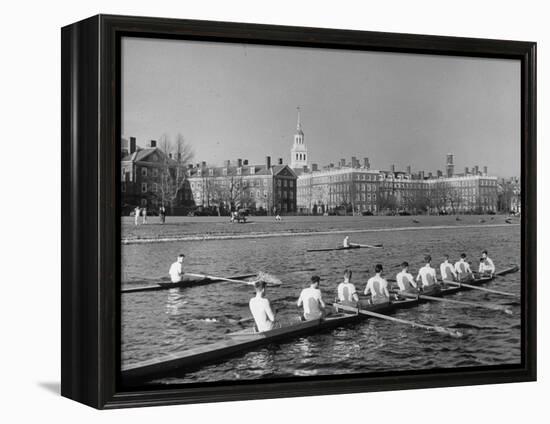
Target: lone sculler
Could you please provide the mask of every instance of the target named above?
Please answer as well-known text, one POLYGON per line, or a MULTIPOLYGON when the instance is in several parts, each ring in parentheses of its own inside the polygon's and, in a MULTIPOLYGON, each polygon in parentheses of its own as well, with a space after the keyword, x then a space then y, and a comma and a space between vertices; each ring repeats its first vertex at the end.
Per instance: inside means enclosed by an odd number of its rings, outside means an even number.
POLYGON ((455 269, 458 275, 458 281, 466 281, 472 279, 472 272, 469 264, 465 259, 467 255, 463 252, 460 256, 460 260, 459 261, 455 263, 455 269))
POLYGON ((344 281, 339 284, 337 289, 338 297, 339 302, 346 304, 352 304, 359 301, 355 286, 351 283, 352 275, 352 270, 346 269, 344 273, 344 281))
POLYGON ((343 241, 343 248, 350 248, 351 246, 350 242, 349 241, 349 236, 346 236, 343 241))
POLYGON ((388 283, 382 276, 383 266, 380 264, 375 264, 375 271, 376 275, 368 280, 364 293, 366 295, 371 294, 371 303, 374 304, 387 303, 390 299, 388 288, 388 283))
POLYGON ((416 278, 416 282, 421 281, 422 284, 421 289, 424 291, 429 291, 437 287, 437 277, 435 269, 431 267, 431 263, 432 259, 430 255, 426 255, 424 258, 425 265, 420 269, 418 274, 416 278))
POLYGON ((415 283, 413 275, 409 273, 408 268, 409 264, 405 261, 401 264, 402 270, 397 274, 396 279, 399 289, 399 293, 415 293, 418 291, 416 281, 415 283))
POLYGON ((180 282, 184 280, 183 263, 185 255, 182 253, 180 253, 177 258, 176 262, 174 262, 171 266, 169 270, 170 277, 172 282, 176 283, 180 282))
POLYGON ((251 298, 249 302, 249 307, 254 319, 257 331, 260 332, 268 331, 274 328, 275 322, 275 314, 271 308, 269 300, 265 298, 266 284, 264 281, 259 281, 255 283, 255 289, 256 293, 255 297, 251 298))
POLYGON ((458 277, 457 273, 453 264, 449 262, 449 255, 445 254, 443 263, 441 263, 440 268, 441 276, 442 280, 448 280, 455 281, 458 277))
POLYGON ((483 276, 492 276, 495 272, 495 266, 492 260, 488 256, 488 254, 487 250, 483 250, 481 260, 480 258, 479 273, 483 276))
POLYGON ((324 317, 326 306, 322 298, 322 294, 319 288, 320 281, 320 277, 315 275, 311 277, 310 287, 302 290, 296 305, 300 308, 303 304, 303 317, 307 320, 315 320, 324 317))

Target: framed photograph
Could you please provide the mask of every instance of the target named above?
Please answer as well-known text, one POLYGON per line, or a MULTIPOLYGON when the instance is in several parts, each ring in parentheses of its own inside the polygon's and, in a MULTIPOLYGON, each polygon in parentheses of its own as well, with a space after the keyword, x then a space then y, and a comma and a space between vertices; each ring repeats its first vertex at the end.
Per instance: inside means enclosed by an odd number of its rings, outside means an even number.
POLYGON ((111 408, 529 381, 536 380, 536 43, 526 42, 152 18, 99 15, 62 28, 62 395, 97 408, 111 408))

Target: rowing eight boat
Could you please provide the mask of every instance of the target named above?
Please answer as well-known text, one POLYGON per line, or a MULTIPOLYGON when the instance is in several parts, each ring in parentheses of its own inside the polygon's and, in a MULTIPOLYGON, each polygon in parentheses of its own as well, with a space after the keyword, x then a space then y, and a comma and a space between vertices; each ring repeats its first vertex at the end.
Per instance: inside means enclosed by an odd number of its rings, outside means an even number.
MULTIPOLYGON (((264 332, 258 333, 251 328, 229 334, 230 339, 174 354, 169 355, 163 358, 135 363, 123 367, 122 376, 125 383, 132 384, 172 375, 179 370, 187 371, 209 363, 217 362, 228 357, 240 354, 260 346, 264 346, 281 340, 318 332, 354 323, 367 318, 364 314, 359 314, 356 308, 343 305, 335 304, 336 309, 344 312, 322 319, 307 321, 300 321, 294 324, 264 332)), ((387 314, 402 309, 413 307, 425 302, 430 302, 426 299, 417 298, 400 300, 389 303, 368 306, 368 311, 387 314)), ((451 287, 442 289, 436 296, 446 296, 462 291, 471 290, 467 287, 451 287)), ((490 282, 494 277, 483 277, 470 282, 471 286, 490 282)), ((502 275, 518 271, 519 267, 515 266, 496 273, 495 276, 502 275)))

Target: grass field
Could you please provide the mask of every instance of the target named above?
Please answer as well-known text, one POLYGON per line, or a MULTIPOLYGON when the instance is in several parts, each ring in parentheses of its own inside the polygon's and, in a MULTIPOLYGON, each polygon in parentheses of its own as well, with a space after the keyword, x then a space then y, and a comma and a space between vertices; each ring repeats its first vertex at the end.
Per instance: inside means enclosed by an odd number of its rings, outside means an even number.
MULTIPOLYGON (((149 241, 178 239, 187 240, 206 238, 214 238, 266 236, 325 233, 378 231, 396 229, 408 229, 436 227, 511 225, 505 222, 506 217, 502 215, 470 215, 457 218, 453 216, 313 216, 293 216, 283 217, 282 221, 278 222, 272 217, 249 217, 247 224, 230 223, 228 217, 167 217, 165 224, 161 224, 158 217, 149 217, 147 224, 135 226, 133 217, 122 217, 122 240, 126 243, 149 241)), ((519 224, 520 219, 513 219, 513 224, 519 224)))

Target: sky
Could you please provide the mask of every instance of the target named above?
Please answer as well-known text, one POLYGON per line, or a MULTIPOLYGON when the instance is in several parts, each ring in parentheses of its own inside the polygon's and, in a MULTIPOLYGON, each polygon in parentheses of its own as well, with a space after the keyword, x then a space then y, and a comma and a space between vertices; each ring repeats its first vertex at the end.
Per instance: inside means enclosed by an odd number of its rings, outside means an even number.
POLYGON ((173 140, 180 132, 195 152, 194 162, 221 164, 225 160, 248 159, 250 163, 262 164, 266 155, 289 162, 299 105, 305 142, 311 162, 323 166, 341 159, 369 157, 372 169, 389 169, 393 163, 401 171, 409 164, 414 172, 444 170, 446 153, 454 153, 456 173, 463 172, 464 167, 488 166, 489 174, 503 177, 520 175, 520 62, 512 60, 339 50, 174 40, 161 40, 126 37, 122 43, 122 137, 135 136, 140 146, 165 134, 173 140))

